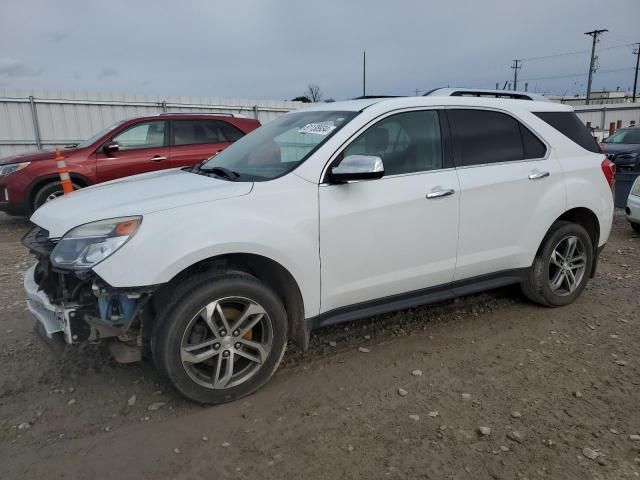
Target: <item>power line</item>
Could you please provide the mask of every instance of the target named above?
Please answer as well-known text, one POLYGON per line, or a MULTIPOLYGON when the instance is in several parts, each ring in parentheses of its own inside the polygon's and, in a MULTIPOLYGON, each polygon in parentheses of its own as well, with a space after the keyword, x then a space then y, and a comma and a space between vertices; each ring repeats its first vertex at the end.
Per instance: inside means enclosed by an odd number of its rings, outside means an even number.
MULTIPOLYGON (((577 73, 575 74, 570 74, 555 76, 541 77, 522 79, 519 81, 525 81, 530 82, 528 81, 546 80, 561 79, 568 78, 579 77, 584 75, 584 73, 577 73)), ((602 70, 598 73, 601 74, 614 73, 624 71, 634 70, 634 67, 628 67, 624 68, 606 70, 602 70)))
MULTIPOLYGON (((589 54, 589 50, 582 50, 580 51, 566 52, 562 53, 543 56, 531 57, 522 58, 521 60, 527 62, 547 59, 552 58, 585 54, 589 54)), ((613 45, 606 47, 601 47, 600 50, 608 50, 626 47, 629 47, 635 45, 634 43, 628 43, 624 44, 613 45)))

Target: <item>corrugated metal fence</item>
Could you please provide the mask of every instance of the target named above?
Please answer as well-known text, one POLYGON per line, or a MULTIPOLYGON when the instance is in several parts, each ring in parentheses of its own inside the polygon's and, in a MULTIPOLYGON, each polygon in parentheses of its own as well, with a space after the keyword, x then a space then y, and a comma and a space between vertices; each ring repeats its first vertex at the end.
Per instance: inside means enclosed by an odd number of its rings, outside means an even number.
POLYGON ((264 123, 286 112, 299 108, 305 104, 299 102, 263 100, 225 99, 215 97, 155 96, 34 91, 12 91, 0 89, 0 157, 32 150, 76 143, 90 137, 104 128, 122 119, 148 114, 168 112, 231 113, 258 119, 264 123))
MULTIPOLYGON (((104 128, 122 119, 147 114, 166 112, 186 112, 231 113, 257 118, 264 123, 284 113, 305 106, 301 102, 239 99, 225 99, 214 97, 156 96, 35 91, 10 91, 0 88, 0 157, 37 149, 76 143, 90 137, 104 128)), ((598 137, 606 137, 611 123, 627 126, 633 121, 640 125, 640 104, 614 104, 598 106, 578 106, 574 108, 582 121, 591 126, 598 137)))
POLYGON ((640 104, 608 104, 610 105, 586 106, 575 106, 574 109, 579 118, 588 126, 593 130, 595 134, 599 139, 608 137, 609 128, 613 122, 615 130, 620 127, 627 127, 633 123, 640 126, 640 104))

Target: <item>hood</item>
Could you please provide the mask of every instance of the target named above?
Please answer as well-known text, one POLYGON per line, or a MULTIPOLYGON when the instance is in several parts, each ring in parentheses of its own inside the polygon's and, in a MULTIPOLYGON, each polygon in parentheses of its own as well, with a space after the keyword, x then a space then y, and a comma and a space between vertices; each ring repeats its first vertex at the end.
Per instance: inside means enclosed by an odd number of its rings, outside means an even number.
MULTIPOLYGON (((36 151, 32 151, 6 157, 0 158, 0 165, 24 162, 33 162, 47 160, 53 160, 55 157, 55 150, 38 150, 36 151)), ((61 152, 66 158, 78 150, 77 148, 62 148, 61 152)))
POLYGON ((640 144, 635 144, 613 143, 607 144, 609 143, 603 143, 604 154, 616 154, 624 152, 640 152, 640 144))
POLYGON ((246 195, 252 191, 253 182, 233 182, 192 173, 177 169, 171 169, 134 176, 89 187, 58 198, 43 205, 31 217, 32 222, 48 230, 51 238, 58 238, 74 227, 97 220, 134 215, 144 215, 149 213, 228 198, 246 195))

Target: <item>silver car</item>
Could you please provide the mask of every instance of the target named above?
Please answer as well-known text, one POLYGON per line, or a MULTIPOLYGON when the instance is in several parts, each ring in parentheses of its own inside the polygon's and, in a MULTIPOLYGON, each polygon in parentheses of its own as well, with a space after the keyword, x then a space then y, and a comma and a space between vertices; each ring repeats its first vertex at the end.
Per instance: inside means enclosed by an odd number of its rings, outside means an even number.
POLYGON ((640 233, 640 175, 635 181, 631 189, 627 202, 626 213, 627 219, 630 223, 632 227, 636 232, 640 233))

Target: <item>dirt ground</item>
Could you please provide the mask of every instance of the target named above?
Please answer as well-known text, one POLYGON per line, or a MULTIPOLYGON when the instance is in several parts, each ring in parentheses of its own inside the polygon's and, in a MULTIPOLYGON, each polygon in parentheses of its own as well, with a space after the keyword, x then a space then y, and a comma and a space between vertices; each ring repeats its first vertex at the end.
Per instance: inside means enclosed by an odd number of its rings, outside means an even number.
POLYGON ((239 478, 281 479, 400 478, 457 479, 615 479, 640 477, 640 419, 640 241, 618 212, 611 238, 601 257, 599 271, 576 304, 556 310, 530 304, 512 287, 428 307, 422 307, 317 331, 305 356, 291 348, 282 367, 262 391, 235 403, 209 408, 189 404, 159 383, 151 364, 117 365, 99 345, 70 350, 57 357, 33 333, 34 320, 25 309, 21 274, 33 261, 18 241, 30 225, 25 221, 0 215, 0 479, 129 479, 186 479, 239 478))

